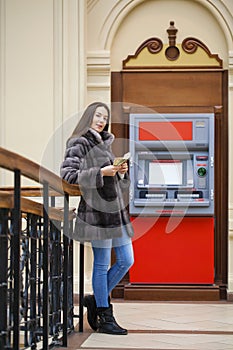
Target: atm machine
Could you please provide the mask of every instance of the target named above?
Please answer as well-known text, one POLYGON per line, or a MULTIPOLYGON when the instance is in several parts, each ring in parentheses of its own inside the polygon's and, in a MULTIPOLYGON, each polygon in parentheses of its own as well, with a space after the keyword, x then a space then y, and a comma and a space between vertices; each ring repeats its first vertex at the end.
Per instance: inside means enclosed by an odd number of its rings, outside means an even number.
POLYGON ((131 180, 129 208, 131 220, 135 231, 133 242, 135 258, 135 262, 129 273, 130 283, 169 284, 214 284, 214 114, 158 114, 131 114, 129 132, 131 158, 130 159, 130 174, 131 180))

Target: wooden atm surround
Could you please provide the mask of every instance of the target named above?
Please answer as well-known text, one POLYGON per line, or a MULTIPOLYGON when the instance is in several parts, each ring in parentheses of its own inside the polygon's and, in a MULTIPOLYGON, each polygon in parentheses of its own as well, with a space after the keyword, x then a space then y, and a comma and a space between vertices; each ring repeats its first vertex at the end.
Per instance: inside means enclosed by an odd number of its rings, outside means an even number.
MULTIPOLYGON (((186 300, 208 301, 227 299, 228 223, 228 71, 223 69, 220 61, 218 58, 219 65, 215 67, 202 66, 176 67, 170 65, 167 58, 168 66, 130 67, 125 67, 125 60, 121 71, 111 73, 112 131, 117 139, 126 140, 116 144, 114 151, 115 155, 121 155, 128 151, 128 143, 129 133, 128 122, 130 113, 215 113, 215 210, 213 236, 210 243, 213 247, 214 254, 211 259, 213 259, 213 278, 204 283, 193 282, 187 278, 188 282, 180 284, 174 283, 130 283, 130 278, 128 273, 114 290, 111 296, 128 300, 186 300)), ((146 268, 146 273, 150 273, 148 265, 146 268)), ((198 219, 195 224, 198 228, 198 219)), ((209 58, 214 56, 209 53, 209 58)))

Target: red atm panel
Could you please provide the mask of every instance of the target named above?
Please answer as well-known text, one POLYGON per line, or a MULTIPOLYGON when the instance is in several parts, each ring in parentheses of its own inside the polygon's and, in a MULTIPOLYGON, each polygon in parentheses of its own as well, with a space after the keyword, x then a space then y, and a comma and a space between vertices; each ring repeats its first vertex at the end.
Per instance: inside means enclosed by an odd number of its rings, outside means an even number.
POLYGON ((132 217, 132 222, 135 232, 135 236, 133 242, 135 258, 135 262, 131 269, 129 274, 131 283, 148 283, 167 284, 171 283, 180 284, 214 284, 214 217, 186 217, 182 218, 176 217, 132 217))
POLYGON ((166 140, 179 140, 177 141, 186 140, 193 140, 193 125, 192 121, 172 121, 168 122, 150 121, 146 122, 142 120, 139 124, 139 141, 148 140, 154 140, 152 141, 161 140, 159 141, 166 140))

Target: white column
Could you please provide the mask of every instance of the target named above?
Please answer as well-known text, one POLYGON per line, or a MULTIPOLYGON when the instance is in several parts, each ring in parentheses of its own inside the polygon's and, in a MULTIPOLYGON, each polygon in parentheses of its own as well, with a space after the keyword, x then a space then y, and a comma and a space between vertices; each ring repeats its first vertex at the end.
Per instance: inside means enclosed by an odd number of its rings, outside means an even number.
MULTIPOLYGON (((57 105, 60 113, 62 109, 62 120, 58 120, 58 126, 62 121, 62 127, 58 129, 58 133, 63 134, 60 143, 62 155, 63 157, 65 146, 65 142, 70 135, 78 121, 87 103, 86 70, 86 0, 63 0, 62 16, 62 41, 63 43, 62 52, 58 51, 62 58, 62 62, 58 63, 58 70, 60 74, 60 80, 57 81, 58 85, 57 90, 62 102, 62 106, 58 96, 57 105), (62 82, 62 92, 59 88, 61 80, 62 82), (59 70, 62 65, 62 72, 59 70)), ((91 292, 92 253, 89 247, 85 245, 85 263, 84 280, 85 292, 91 292)), ((79 289, 79 243, 74 241, 74 293, 78 295, 79 289)), ((70 202, 72 206, 77 207, 79 198, 71 198, 70 202)))
MULTIPOLYGON (((111 91, 110 77, 111 79, 110 60, 110 51, 105 50, 87 51, 87 104, 96 101, 104 102, 108 104, 110 103, 111 98, 110 89, 111 91)), ((86 244, 85 247, 85 292, 89 294, 92 290, 92 264, 93 260, 92 255, 92 250, 90 244, 86 244)))
MULTIPOLYGON (((0 145, 1 147, 5 147, 5 66, 6 62, 5 55, 5 23, 6 19, 5 18, 6 14, 5 7, 5 1, 7 0, 0 0, 0 145)), ((0 171, 0 185, 5 185, 5 172, 0 171)))
POLYGON ((85 53, 85 23, 86 13, 85 0, 54 0, 54 35, 53 39, 54 45, 54 79, 53 83, 54 87, 54 106, 53 125, 54 133, 49 145, 53 144, 53 162, 53 171, 59 173, 59 166, 63 158, 66 139, 69 137, 78 119, 80 112, 84 108, 86 101, 86 76, 85 53))
POLYGON ((5 57, 5 30, 6 32, 5 25, 6 21, 5 16, 6 16, 5 7, 5 1, 7 0, 0 0, 0 145, 4 147, 5 141, 5 66, 6 62, 5 57))
MULTIPOLYGON (((59 165, 61 162, 62 154, 64 153, 63 144, 63 139, 62 128, 61 126, 63 122, 63 0, 53 0, 53 135, 51 135, 52 138, 50 143, 51 151, 50 150, 51 155, 52 171, 58 172, 59 165)), ((46 163, 46 167, 50 166, 46 163)))
POLYGON ((99 101, 107 103, 110 103, 111 96, 110 92, 111 88, 111 84, 110 82, 111 78, 110 55, 110 51, 106 50, 99 50, 97 51, 91 51, 87 53, 87 85, 88 99, 88 103, 95 101, 99 101))
POLYGON ((71 0, 67 1, 63 0, 63 36, 64 40, 63 55, 63 77, 64 87, 63 91, 64 107, 64 119, 69 118, 70 115, 81 111, 85 107, 86 101, 86 54, 85 50, 86 24, 86 4, 85 0, 71 0))

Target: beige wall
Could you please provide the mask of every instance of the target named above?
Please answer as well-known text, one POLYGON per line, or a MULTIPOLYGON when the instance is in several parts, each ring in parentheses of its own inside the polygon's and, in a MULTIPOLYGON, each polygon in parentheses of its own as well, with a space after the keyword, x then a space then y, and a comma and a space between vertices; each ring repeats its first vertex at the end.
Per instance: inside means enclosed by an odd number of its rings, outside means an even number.
POLYGON ((178 29, 176 42, 179 44, 186 38, 190 36, 198 38, 206 44, 212 53, 219 53, 225 68, 228 64, 228 58, 227 41, 219 24, 213 15, 208 10, 208 9, 197 2, 180 0, 160 0, 141 3, 131 11, 121 23, 120 27, 117 31, 111 46, 111 69, 117 71, 121 70, 122 61, 130 54, 134 54, 137 48, 147 39, 153 37, 159 37, 164 43, 168 43, 168 37, 167 30, 171 20, 175 20, 175 27, 178 29), (134 35, 135 31, 138 35, 134 35))
POLYGON ((58 0, 0 0, 1 30, 1 45, 0 49, 1 65, 1 73, 0 82, 1 92, 0 141, 1 145, 32 159, 37 162, 45 161, 47 166, 53 170, 58 171, 57 165, 64 151, 64 139, 72 129, 76 121, 74 117, 64 132, 63 123, 81 109, 85 103, 84 91, 85 81, 84 37, 80 33, 79 26, 84 27, 85 15, 85 2, 73 0, 66 1, 58 0), (45 157, 47 146, 52 155, 45 157))
POLYGON ((53 1, 38 1, 24 0, 20 1, 5 1, 5 82, 4 90, 5 104, 4 131, 1 127, 1 135, 4 146, 33 159, 39 160, 44 146, 53 129, 53 21, 50 20, 53 16, 53 1))
MULTIPOLYGON (((224 68, 229 69, 229 157, 230 175, 233 171, 232 163, 233 153, 232 134, 233 88, 233 0, 81 0, 0 0, 0 144, 46 166, 57 173, 63 156, 65 140, 75 125, 85 105, 94 100, 110 101, 110 74, 112 70, 120 70, 123 59, 134 52, 143 41, 153 36, 161 38, 164 42, 168 41, 166 30, 171 19, 178 29, 177 42, 180 43, 186 36, 194 36, 203 41, 213 53, 218 53, 224 63, 224 68)), ((233 183, 229 174, 229 291, 233 294, 233 183)), ((91 290, 91 267, 92 259, 89 247, 86 256, 86 289, 91 290)), ((6 185, 8 180, 0 174, 0 182, 6 185)))

